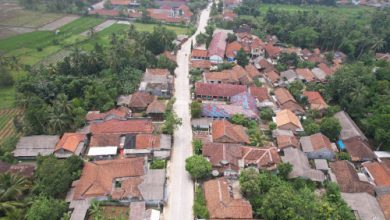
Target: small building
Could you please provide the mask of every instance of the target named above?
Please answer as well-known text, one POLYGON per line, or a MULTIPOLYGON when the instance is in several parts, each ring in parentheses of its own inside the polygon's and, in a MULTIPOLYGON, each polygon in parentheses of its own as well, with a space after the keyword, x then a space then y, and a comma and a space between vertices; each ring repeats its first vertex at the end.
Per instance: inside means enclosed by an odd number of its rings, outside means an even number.
POLYGON ((264 46, 265 52, 266 55, 271 59, 277 59, 279 56, 281 52, 281 48, 278 47, 273 45, 272 43, 269 43, 264 46))
POLYGON ((248 144, 250 143, 249 137, 247 133, 246 128, 240 125, 235 125, 224 119, 222 120, 214 120, 212 124, 211 132, 213 140, 213 142, 227 143, 248 144))
POLYGON ((370 180, 375 183, 376 186, 381 187, 389 187, 390 189, 390 169, 386 167, 387 166, 383 163, 379 162, 367 162, 362 164, 366 174, 368 175, 370 180))
POLYGON ((332 160, 334 159, 336 155, 334 151, 338 148, 332 144, 328 138, 322 134, 321 133, 317 133, 310 136, 305 136, 300 138, 300 142, 302 147, 303 152, 305 152, 309 160, 310 159, 323 159, 332 160))
POLYGON ((195 84, 195 92, 196 98, 208 100, 230 100, 231 97, 240 93, 247 91, 247 86, 243 85, 220 84, 204 83, 198 82, 196 83, 195 84))
MULTIPOLYGON (((102 113, 99 111, 89 111, 86 116, 87 123, 88 122, 100 122, 110 120, 112 119, 125 120, 131 116, 131 110, 125 107, 120 107, 116 109, 112 109, 106 112, 102 113)), ((125 103, 126 101, 126 96, 121 96, 118 99, 119 102, 118 105, 128 106, 129 104, 130 103, 125 103)))
POLYGON ((380 206, 382 210, 386 220, 390 219, 390 192, 389 194, 381 195, 380 194, 377 198, 380 206))
POLYGON ((282 72, 281 71, 280 75, 283 81, 286 81, 288 84, 300 79, 296 72, 294 70, 290 69, 287 70, 282 72))
POLYGON ((284 156, 282 156, 282 161, 285 163, 290 163, 293 167, 293 168, 289 175, 289 178, 295 178, 300 177, 305 179, 309 179, 316 182, 324 182, 326 178, 323 172, 311 168, 310 165, 309 161, 305 154, 301 150, 294 148, 289 147, 291 148, 288 148, 284 149, 284 156))
POLYGON ((312 73, 310 69, 306 68, 297 68, 295 71, 300 79, 306 82, 313 82, 315 81, 315 77, 313 73, 312 73))
POLYGON ((54 153, 57 158, 65 158, 69 157, 73 155, 80 155, 83 151, 85 147, 86 141, 86 136, 85 134, 77 133, 64 133, 60 140, 56 145, 54 153))
POLYGON ((59 140, 59 136, 55 135, 37 135, 33 136, 29 136, 21 137, 18 142, 14 151, 12 152, 14 157, 18 159, 34 159, 39 155, 46 156, 54 153, 57 144, 59 140))
POLYGON ((342 111, 338 112, 334 115, 334 116, 339 122, 342 128, 341 132, 340 133, 340 138, 341 140, 345 140, 354 137, 360 137, 363 141, 367 141, 367 139, 365 135, 364 134, 350 117, 346 112, 342 111))
POLYGON ((155 100, 151 103, 150 103, 146 110, 146 114, 150 117, 151 117, 153 121, 163 121, 164 119, 164 115, 166 111, 166 101, 160 100, 155 100))
POLYGON ((305 112, 303 108, 299 105, 295 99, 287 89, 283 88, 278 88, 274 91, 278 106, 282 109, 287 109, 293 112, 298 115, 304 114, 305 112))
POLYGON ((328 174, 328 173, 330 169, 328 165, 328 163, 326 159, 314 159, 314 161, 315 169, 324 172, 324 174, 328 174))
POLYGON ((289 130, 295 133, 298 132, 303 131, 303 127, 300 121, 296 115, 294 113, 287 109, 281 111, 276 113, 276 118, 275 116, 274 120, 277 125, 277 128, 280 129, 285 130, 289 130))
POLYGON ((227 58, 227 61, 232 62, 234 61, 237 54, 243 48, 242 44, 237 41, 235 41, 228 44, 227 43, 226 52, 225 54, 227 58))
POLYGON ((367 193, 341 193, 342 198, 352 210, 354 212, 356 219, 379 220, 385 220, 385 217, 378 202, 375 197, 367 193))
POLYGON ((112 119, 114 120, 104 121, 106 122, 95 123, 91 124, 90 129, 90 133, 92 133, 92 135, 99 134, 117 134, 138 133, 152 133, 154 129, 153 125, 151 121, 152 120, 144 119, 132 119, 124 121, 120 120, 118 120, 112 119))
POLYGON ((316 79, 321 82, 325 82, 327 80, 327 76, 325 72, 319 68, 314 68, 311 70, 316 79))
POLYGON ((110 159, 114 159, 118 153, 118 147, 116 146, 104 146, 100 147, 90 147, 87 154, 88 157, 93 158, 96 160, 103 160, 110 159))
POLYGON ((164 98, 170 98, 173 94, 174 87, 173 84, 174 79, 172 75, 170 73, 168 69, 153 69, 147 68, 145 72, 144 76, 140 84, 139 91, 143 91, 152 94, 152 95, 164 98))
POLYGON ((206 181, 203 186, 204 190, 204 194, 208 211, 209 211, 210 219, 252 219, 253 216, 251 204, 246 200, 241 197, 234 197, 234 194, 230 193, 229 189, 230 188, 228 181, 224 178, 219 178, 206 181))
POLYGON ((208 52, 207 50, 203 49, 193 49, 191 53, 191 60, 207 60, 209 59, 208 52))
POLYGON ((351 161, 356 162, 374 161, 377 157, 371 149, 367 141, 362 140, 360 137, 353 137, 343 141, 344 144, 346 149, 351 158, 351 161))
POLYGON ((277 145, 279 149, 283 150, 283 149, 291 147, 296 148, 298 149, 300 145, 299 144, 299 140, 293 135, 278 135, 276 138, 277 145))
POLYGON ((248 72, 249 76, 250 77, 254 80, 255 80, 261 77, 261 75, 259 71, 257 69, 253 64, 249 64, 245 66, 245 70, 248 72))
POLYGON ((153 158, 160 159, 170 159, 170 153, 172 141, 172 137, 169 135, 160 134, 162 135, 152 134, 139 134, 135 135, 133 134, 129 134, 125 136, 124 148, 124 152, 123 152, 126 157, 136 157, 145 156, 151 159, 153 158))
POLYGON ((129 108, 133 111, 131 112, 141 112, 146 110, 149 104, 153 102, 156 98, 156 97, 146 92, 143 92, 139 91, 132 94, 131 99, 129 104, 129 108))
POLYGON ((268 81, 270 83, 274 86, 277 85, 280 78, 280 75, 276 72, 273 70, 271 70, 264 73, 265 77, 268 81))
POLYGON ((325 101, 319 92, 315 91, 304 91, 303 94, 303 96, 307 97, 307 99, 310 105, 310 109, 315 110, 317 110, 321 112, 324 112, 328 107, 327 103, 325 101))
POLYGON ((224 58, 225 54, 226 46, 227 33, 223 31, 219 31, 213 35, 212 41, 211 41, 208 49, 208 53, 210 62, 216 64, 223 63, 224 58))
POLYGON ((190 64, 192 69, 209 70, 211 67, 211 62, 208 60, 191 60, 191 63, 190 64))
POLYGON ((237 84, 244 85, 249 85, 253 84, 253 80, 245 69, 238 65, 237 65, 232 68, 233 69, 225 70, 224 70, 220 72, 207 72, 203 74, 204 76, 204 80, 206 83, 219 84, 234 84, 239 85, 237 84))
POLYGON ((35 164, 29 163, 25 163, 11 164, 1 161, 0 162, 0 173, 4 173, 6 172, 18 174, 27 178, 33 178, 36 166, 35 164))

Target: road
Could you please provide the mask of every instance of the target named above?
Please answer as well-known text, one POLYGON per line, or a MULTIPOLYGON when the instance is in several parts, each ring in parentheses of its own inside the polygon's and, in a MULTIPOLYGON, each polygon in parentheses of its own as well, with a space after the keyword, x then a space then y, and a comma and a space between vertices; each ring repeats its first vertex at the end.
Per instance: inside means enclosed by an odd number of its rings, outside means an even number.
POLYGON ((177 58, 178 67, 175 71, 176 76, 175 83, 175 95, 176 101, 173 107, 174 110, 182 120, 182 124, 174 134, 174 143, 173 150, 168 172, 169 172, 168 187, 168 203, 164 209, 164 220, 194 220, 192 209, 194 196, 194 184, 189 175, 185 169, 185 159, 189 157, 193 154, 192 149, 192 136, 190 112, 189 105, 191 101, 189 78, 189 56, 191 53, 191 40, 195 46, 195 36, 200 32, 204 32, 206 26, 209 18, 209 12, 211 5, 209 5, 201 14, 197 31, 187 42, 182 45, 181 50, 178 51, 177 58))

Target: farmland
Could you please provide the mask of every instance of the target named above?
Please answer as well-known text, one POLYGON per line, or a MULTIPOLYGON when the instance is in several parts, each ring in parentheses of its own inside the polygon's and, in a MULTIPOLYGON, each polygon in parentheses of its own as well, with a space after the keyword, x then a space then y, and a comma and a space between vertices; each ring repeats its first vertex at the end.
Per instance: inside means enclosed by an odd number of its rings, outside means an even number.
POLYGON ((6 109, 0 110, 0 144, 4 138, 17 134, 15 129, 13 125, 13 120, 14 116, 21 114, 22 111, 19 109, 12 108, 14 109, 6 109))

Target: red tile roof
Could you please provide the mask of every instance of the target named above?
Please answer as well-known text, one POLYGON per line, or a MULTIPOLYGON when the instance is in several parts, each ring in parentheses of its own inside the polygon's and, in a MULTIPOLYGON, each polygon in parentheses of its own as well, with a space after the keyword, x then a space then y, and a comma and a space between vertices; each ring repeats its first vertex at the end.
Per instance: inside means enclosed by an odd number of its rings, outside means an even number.
POLYGON ((239 125, 235 125, 224 119, 222 120, 217 120, 213 121, 212 126, 212 134, 213 140, 214 142, 231 143, 245 143, 249 144, 250 142, 249 137, 246 132, 246 130, 243 126, 239 125))
POLYGON ((324 99, 322 97, 320 93, 316 91, 304 91, 303 94, 305 96, 308 98, 308 102, 310 103, 310 107, 311 109, 322 110, 327 108, 328 106, 324 99))
POLYGON ((204 191, 206 203, 208 208, 211 219, 252 219, 252 209, 251 204, 247 201, 243 199, 234 199, 229 191, 229 187, 227 181, 223 178, 219 178, 204 182, 204 191))
POLYGON ((153 131, 153 126, 150 120, 138 119, 134 119, 136 120, 125 120, 127 121, 119 120, 111 120, 99 123, 95 123, 91 124, 90 129, 90 130, 92 134, 110 133, 119 133, 123 134, 128 133, 152 133, 153 131))
POLYGON ((390 220, 390 194, 386 194, 388 195, 383 195, 378 198, 378 201, 380 205, 386 220, 390 220))
POLYGON ((223 13, 223 19, 226 20, 233 21, 237 16, 233 11, 229 10, 225 10, 223 13))
POLYGON ((384 166, 384 164, 377 162, 369 162, 367 163, 363 163, 363 165, 368 171, 373 178, 375 183, 377 186, 381 186, 390 187, 390 169, 384 166))
POLYGON ((207 58, 208 56, 208 51, 203 49, 193 49, 191 55, 192 57, 196 57, 207 58))
POLYGON ((119 119, 120 118, 124 118, 130 113, 123 108, 119 108, 117 109, 112 109, 106 112, 102 113, 101 113, 98 111, 91 111, 87 113, 86 118, 87 121, 104 120, 106 117, 111 116, 112 116, 119 119))
POLYGON ((226 48, 226 57, 231 58, 235 58, 236 55, 238 51, 242 48, 243 48, 241 44, 239 42, 235 41, 233 42, 228 44, 226 48))
POLYGON ((211 62, 208 60, 192 60, 191 63, 191 67, 194 68, 205 69, 209 69, 211 66, 211 62))
POLYGON ((299 148, 299 140, 294 136, 283 135, 279 135, 276 137, 277 141, 278 148, 283 149, 287 147, 292 147, 299 148))
POLYGON ((106 16, 119 16, 120 12, 115 10, 107 9, 95 9, 97 10, 93 10, 88 13, 91 14, 96 14, 106 16))
POLYGON ((89 144, 90 147, 98 147, 115 146, 119 146, 120 144, 120 142, 121 134, 115 133, 104 133, 102 134, 94 134, 91 136, 91 140, 89 144))
POLYGON ((269 97, 268 91, 266 87, 260 87, 252 86, 248 89, 250 90, 250 94, 255 97, 261 102, 268 100, 270 100, 270 95, 269 97))
POLYGON ((251 165, 255 165, 259 168, 263 168, 274 169, 277 167, 277 164, 281 163, 281 159, 279 155, 276 147, 265 147, 261 148, 255 147, 243 147, 243 158, 244 164, 248 166, 251 165))
POLYGON ((265 45, 265 44, 260 38, 256 37, 254 37, 254 38, 250 46, 251 46, 252 50, 254 48, 264 47, 265 45))
POLYGON ((208 49, 209 56, 218 56, 222 58, 224 58, 226 47, 226 41, 227 35, 225 32, 221 31, 213 35, 213 37, 208 49))
POLYGON ((351 156, 351 160, 354 161, 365 161, 372 160, 376 159, 376 156, 370 148, 367 142, 358 137, 353 137, 346 140, 343 140, 346 150, 349 154, 351 156))
POLYGON ((75 152, 80 142, 84 142, 85 136, 85 134, 77 133, 64 133, 60 140, 57 144, 55 148, 55 151, 57 151, 61 149, 63 149, 70 152, 75 152))
POLYGON ((310 136, 310 140, 314 151, 315 151, 319 150, 323 148, 327 148, 328 150, 333 151, 333 149, 330 141, 327 137, 320 133, 317 133, 310 136))
POLYGON ((77 200, 84 199, 89 197, 93 197, 104 196, 110 195, 113 189, 113 182, 115 178, 130 177, 139 177, 144 175, 144 158, 133 158, 129 159, 105 160, 93 162, 85 162, 83 170, 80 179, 77 184, 74 191, 74 195, 73 199, 77 200))
POLYGON ((262 59, 258 61, 259 66, 260 64, 261 69, 265 71, 266 72, 268 72, 275 69, 273 65, 265 59, 262 59))
POLYGON ((340 191, 342 192, 349 193, 357 193, 366 192, 372 195, 374 195, 374 191, 373 187, 370 183, 361 181, 360 180, 356 171, 352 164, 351 164, 347 161, 342 160, 342 161, 331 162, 330 167, 332 171, 335 175, 338 183, 340 187, 340 191))
POLYGON ((249 64, 245 66, 245 69, 248 73, 250 77, 254 79, 254 78, 262 76, 261 75, 260 73, 257 69, 253 64, 249 64))
POLYGON ((243 85, 222 84, 218 84, 204 83, 197 82, 195 85, 195 94, 199 96, 203 96, 222 97, 230 97, 246 91, 247 91, 247 86, 243 85))
POLYGON ((159 148, 160 146, 160 135, 150 134, 138 134, 136 137, 136 141, 135 148, 138 149, 144 149, 159 148))
POLYGON ((274 58, 275 58, 280 54, 281 50, 280 48, 269 43, 270 44, 265 45, 264 48, 267 53, 269 57, 274 58))
POLYGON ((114 5, 129 5, 130 4, 130 0, 110 0, 111 4, 114 5))
POLYGON ((296 101, 289 91, 287 89, 283 88, 276 88, 274 92, 277 99, 280 104, 283 104, 289 101, 296 102, 296 101))
POLYGON ((273 70, 271 71, 265 73, 265 74, 269 79, 273 83, 277 82, 280 78, 280 75, 274 71, 273 70))
POLYGON ((149 114, 158 114, 165 113, 166 109, 166 106, 165 101, 161 100, 154 100, 147 108, 146 113, 149 114))
POLYGON ((313 73, 307 68, 298 68, 295 70, 298 75, 304 78, 307 82, 311 82, 314 81, 315 77, 313 73))
POLYGON ((318 63, 318 68, 320 68, 327 76, 328 74, 328 76, 333 74, 333 71, 324 63, 320 63, 319 65, 318 63))
POLYGON ((154 68, 147 68, 145 71, 145 73, 152 75, 161 76, 166 76, 170 75, 170 73, 168 69, 156 68, 152 69, 154 68))
POLYGON ((176 59, 176 55, 169 51, 165 51, 161 54, 160 55, 165 57, 173 62, 177 63, 175 62, 177 62, 176 59))
POLYGON ((148 94, 150 93, 144 92, 139 91, 132 94, 131 99, 129 105, 130 108, 144 108, 146 109, 148 105, 154 101, 155 100, 155 96, 148 94))

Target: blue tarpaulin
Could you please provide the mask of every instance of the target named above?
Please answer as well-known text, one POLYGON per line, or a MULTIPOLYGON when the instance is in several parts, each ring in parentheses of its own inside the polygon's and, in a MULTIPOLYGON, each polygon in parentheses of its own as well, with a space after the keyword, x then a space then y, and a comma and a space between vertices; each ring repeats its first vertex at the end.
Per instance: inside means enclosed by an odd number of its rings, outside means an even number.
POLYGON ((345 150, 345 146, 342 140, 338 140, 337 143, 338 146, 340 150, 345 150))

